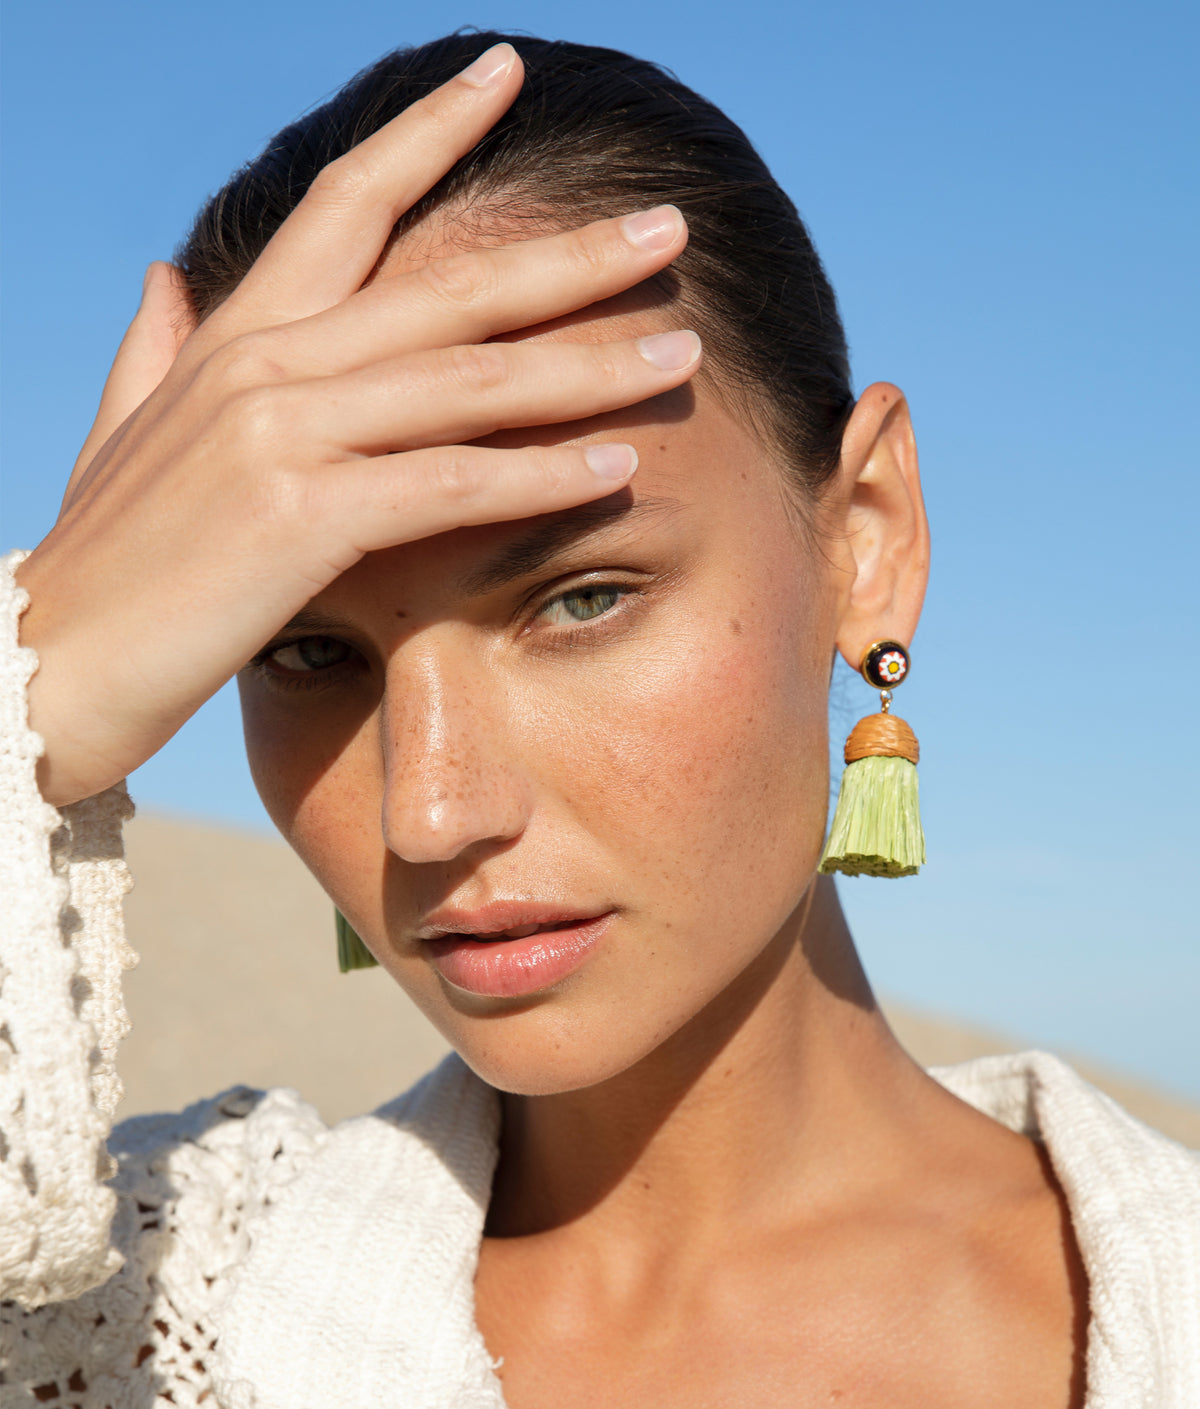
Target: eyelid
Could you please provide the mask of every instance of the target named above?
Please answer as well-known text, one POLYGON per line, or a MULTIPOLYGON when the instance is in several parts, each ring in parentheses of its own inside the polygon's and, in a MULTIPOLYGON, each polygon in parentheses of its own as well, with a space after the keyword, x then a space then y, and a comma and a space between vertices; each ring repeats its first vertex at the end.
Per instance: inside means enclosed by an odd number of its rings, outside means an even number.
POLYGON ((308 632, 304 633, 275 637, 255 653, 247 663, 247 668, 255 668, 263 666, 268 659, 277 652, 302 640, 317 633, 308 632))
POLYGON ((606 564, 595 568, 579 568, 565 571, 549 581, 544 581, 529 592, 525 601, 531 601, 540 598, 548 600, 574 590, 611 583, 615 585, 623 585, 627 582, 645 581, 651 574, 644 569, 614 564, 606 564))
MULTIPOLYGON (((537 617, 551 604, 578 591, 594 588, 611 587, 626 595, 637 594, 644 584, 659 576, 646 568, 608 564, 602 567, 576 569, 562 573, 555 579, 537 584, 525 594, 518 607, 518 614, 527 619, 524 631, 529 631, 537 617)), ((331 638, 348 646, 362 662, 369 662, 369 649, 353 637, 355 633, 331 622, 325 629, 286 628, 264 645, 247 663, 244 669, 266 670, 270 656, 282 650, 310 638, 331 638)), ((351 660, 322 672, 294 673, 292 679, 312 678, 317 674, 331 675, 334 671, 354 666, 355 661, 351 660)), ((280 668, 272 677, 278 681, 285 681, 287 677, 280 668)), ((575 628, 557 628, 559 636, 575 628)), ((583 621, 579 626, 586 631, 590 624, 583 621)), ((595 619, 610 615, 616 606, 595 619)))
POLYGON ((565 574, 555 581, 540 586, 528 593, 520 609, 534 620, 550 605, 577 592, 606 587, 610 587, 625 592, 636 592, 648 576, 644 571, 628 568, 607 567, 595 569, 584 569, 565 574))
POLYGON ((366 656, 366 648, 363 641, 357 638, 358 633, 349 627, 331 626, 322 628, 310 627, 306 629, 301 627, 289 629, 285 626, 280 632, 263 646, 247 664, 251 665, 258 664, 274 653, 305 640, 326 639, 337 641, 360 655, 366 656))
POLYGON ((362 647, 342 634, 329 631, 297 630, 274 639, 259 651, 248 663, 245 669, 254 671, 258 676, 278 689, 317 689, 336 682, 350 672, 360 669, 367 663, 362 647), (347 647, 351 654, 348 658, 321 669, 295 670, 270 660, 276 653, 307 640, 333 640, 347 647))

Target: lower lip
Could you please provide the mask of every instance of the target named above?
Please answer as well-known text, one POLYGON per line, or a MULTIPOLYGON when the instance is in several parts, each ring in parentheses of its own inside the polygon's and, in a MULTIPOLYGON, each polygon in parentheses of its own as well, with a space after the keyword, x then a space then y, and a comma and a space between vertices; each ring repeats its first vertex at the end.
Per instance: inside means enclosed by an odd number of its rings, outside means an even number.
POLYGON ((583 966, 614 918, 614 911, 597 917, 512 940, 478 941, 465 936, 448 935, 426 942, 436 971, 451 985, 481 997, 509 998, 530 995, 554 985, 583 966))

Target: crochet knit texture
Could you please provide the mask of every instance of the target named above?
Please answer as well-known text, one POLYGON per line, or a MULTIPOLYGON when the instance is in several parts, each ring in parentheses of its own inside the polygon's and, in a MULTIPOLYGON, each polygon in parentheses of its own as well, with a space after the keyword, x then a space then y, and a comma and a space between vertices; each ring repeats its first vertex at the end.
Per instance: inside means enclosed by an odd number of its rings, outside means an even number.
MULTIPOLYGON (((0 1409, 193 1409, 377 1409, 505 1409, 502 1389, 474 1319, 474 1277, 498 1145, 500 1101, 455 1055, 396 1103, 329 1130, 295 1092, 236 1089, 175 1115, 136 1117, 111 1134, 116 1176, 104 1144, 119 1093, 113 1054, 126 1025, 118 984, 132 958, 123 937, 119 902, 128 887, 119 828, 131 808, 121 787, 58 813, 40 800, 34 774, 41 743, 28 729, 23 690, 36 663, 15 636, 23 595, 0 573, 0 1223, 0 1409)), ((1196 1409, 1200 1404, 1200 1165, 1192 1154, 1131 1118, 1054 1057, 1035 1053, 972 1062, 933 1073, 944 1085, 1006 1125, 1044 1141, 1065 1194, 1090 1281, 1086 1409, 1196 1409)))
POLYGON ((121 846, 121 823, 132 811, 123 786, 58 812, 40 800, 34 777, 42 740, 28 729, 25 689, 37 663, 33 652, 18 646, 17 625, 27 599, 10 575, 24 554, 13 554, 0 570, 0 666, 7 684, 0 698, 0 1010, 0 1281, 6 1295, 31 1306, 80 1294, 108 1277, 119 1263, 106 1238, 116 1198, 98 1179, 112 1171, 103 1143, 122 1090, 115 1069, 115 1051, 128 1025, 121 998, 120 973, 135 960, 122 935, 121 898, 130 886, 121 846))

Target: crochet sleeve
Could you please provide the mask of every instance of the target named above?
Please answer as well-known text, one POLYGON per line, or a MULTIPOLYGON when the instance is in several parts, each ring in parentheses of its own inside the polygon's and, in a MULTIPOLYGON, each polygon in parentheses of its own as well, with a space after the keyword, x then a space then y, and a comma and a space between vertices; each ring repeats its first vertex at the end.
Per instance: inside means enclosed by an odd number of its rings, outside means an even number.
POLYGON ((318 1114, 287 1089, 262 1093, 242 1087, 197 1104, 180 1113, 135 1117, 117 1126, 110 1140, 117 1164, 112 1242, 119 1251, 120 1269, 107 1282, 75 1298, 24 1311, 14 1303, 0 1306, 0 1406, 4 1409, 148 1409, 152 1405, 214 1409, 214 1363, 220 1311, 230 1289, 230 1272, 245 1258, 259 1221, 328 1137, 318 1114))
POLYGON ((0 1298, 31 1307, 78 1296, 108 1279, 122 1262, 109 1237, 117 1196, 104 1182, 114 1169, 104 1146, 122 1089, 115 1068, 115 1051, 128 1026, 121 995, 121 973, 136 961, 124 938, 120 901, 129 887, 120 829, 133 810, 123 785, 58 811, 42 800, 34 777, 43 742, 28 726, 25 689, 37 665, 34 652, 18 644, 18 624, 28 596, 12 580, 22 552, 0 560, 0 1298))

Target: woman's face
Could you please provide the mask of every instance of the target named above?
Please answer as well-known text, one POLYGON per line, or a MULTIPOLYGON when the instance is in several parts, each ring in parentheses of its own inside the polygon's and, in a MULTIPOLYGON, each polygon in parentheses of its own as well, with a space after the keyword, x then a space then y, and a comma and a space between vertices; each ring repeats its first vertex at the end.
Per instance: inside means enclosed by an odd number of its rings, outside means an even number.
MULTIPOLYGON (((826 698, 838 607, 829 564, 788 515, 782 477, 759 440, 700 383, 639 406, 582 423, 508 436, 510 443, 601 438, 635 443, 641 466, 629 490, 565 514, 467 529, 368 556, 311 602, 308 612, 241 681, 251 768, 270 814, 372 951, 473 1068, 498 1088, 530 1094, 587 1087, 634 1065, 718 997, 780 931, 803 897, 819 856, 827 805, 826 698), (509 939, 465 940, 462 934, 516 930, 509 939)), ((664 327, 662 313, 615 304, 532 334, 574 339, 640 335, 664 327)))

